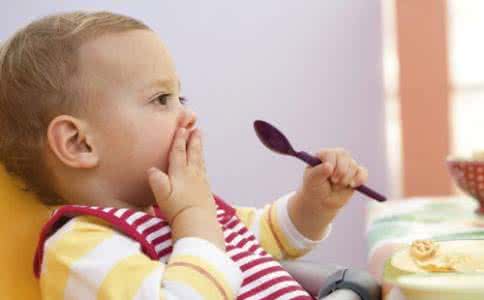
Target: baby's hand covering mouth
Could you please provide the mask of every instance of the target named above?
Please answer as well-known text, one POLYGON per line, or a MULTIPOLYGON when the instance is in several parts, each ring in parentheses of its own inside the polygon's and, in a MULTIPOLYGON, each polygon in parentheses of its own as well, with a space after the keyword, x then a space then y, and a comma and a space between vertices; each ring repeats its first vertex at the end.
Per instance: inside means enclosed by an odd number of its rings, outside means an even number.
POLYGON ((193 132, 198 131, 201 135, 201 130, 196 126, 189 126, 189 127, 185 129, 188 131, 188 132, 190 136, 193 132))
POLYGON ((182 127, 177 132, 169 156, 169 166, 167 174, 155 168, 149 169, 148 174, 149 182, 157 203, 165 218, 172 228, 172 237, 174 241, 184 237, 197 237, 208 240, 225 252, 225 244, 223 234, 216 217, 216 206, 206 174, 201 134, 198 129, 193 128, 189 131, 182 127))
POLYGON ((201 134, 199 130, 194 127, 189 130, 182 127, 177 130, 169 156, 169 165, 167 174, 155 168, 151 168, 148 172, 148 177, 151 188, 155 196, 157 204, 164 213, 166 213, 167 220, 170 224, 175 216, 188 207, 197 207, 209 211, 215 215, 216 208, 206 174, 201 134))

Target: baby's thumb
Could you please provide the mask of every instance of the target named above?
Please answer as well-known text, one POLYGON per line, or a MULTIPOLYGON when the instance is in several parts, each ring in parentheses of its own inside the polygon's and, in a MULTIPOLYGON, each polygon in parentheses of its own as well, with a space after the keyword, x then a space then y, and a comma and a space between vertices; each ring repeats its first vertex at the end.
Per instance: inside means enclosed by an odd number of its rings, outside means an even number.
POLYGON ((171 192, 171 186, 169 178, 167 175, 158 169, 153 167, 147 171, 150 186, 157 202, 158 203, 165 201, 169 196, 171 192))
POLYGON ((334 168, 328 163, 326 162, 313 167, 309 167, 307 168, 305 174, 306 180, 309 184, 309 182, 313 182, 317 184, 319 184, 323 181, 327 180, 330 176, 332 173, 334 168))

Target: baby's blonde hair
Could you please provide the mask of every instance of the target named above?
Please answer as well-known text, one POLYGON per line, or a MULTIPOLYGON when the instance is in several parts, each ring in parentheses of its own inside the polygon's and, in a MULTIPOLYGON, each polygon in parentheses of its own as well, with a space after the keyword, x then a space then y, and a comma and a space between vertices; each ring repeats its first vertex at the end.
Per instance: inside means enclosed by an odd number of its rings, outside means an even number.
POLYGON ((148 26, 133 18, 108 12, 72 12, 48 16, 33 22, 17 32, 8 40, 0 46, 0 161, 12 175, 17 176, 25 182, 28 189, 36 193, 45 203, 55 203, 58 197, 54 191, 44 160, 45 140, 48 125, 55 116, 68 113, 73 114, 81 108, 84 103, 82 97, 82 82, 77 71, 78 67, 78 50, 83 43, 105 34, 136 30, 151 30, 148 26))

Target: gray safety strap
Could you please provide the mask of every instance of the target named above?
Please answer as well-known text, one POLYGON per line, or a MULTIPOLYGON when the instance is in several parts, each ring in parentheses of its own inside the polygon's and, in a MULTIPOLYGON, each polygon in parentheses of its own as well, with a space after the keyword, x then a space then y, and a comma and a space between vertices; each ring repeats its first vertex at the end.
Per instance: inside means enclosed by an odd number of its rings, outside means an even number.
POLYGON ((381 291, 379 286, 375 280, 367 273, 363 271, 348 269, 342 269, 329 276, 324 287, 319 291, 318 299, 322 299, 337 290, 344 289, 348 289, 354 291, 363 300, 381 300, 381 291))

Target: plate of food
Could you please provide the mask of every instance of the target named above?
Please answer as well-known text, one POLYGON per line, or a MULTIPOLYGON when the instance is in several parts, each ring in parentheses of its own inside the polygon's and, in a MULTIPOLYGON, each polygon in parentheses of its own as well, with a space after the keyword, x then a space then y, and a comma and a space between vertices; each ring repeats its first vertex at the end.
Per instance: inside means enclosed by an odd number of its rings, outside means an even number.
POLYGON ((416 240, 410 245, 396 252, 386 263, 384 276, 385 281, 400 288, 401 292, 409 299, 416 300, 449 300, 484 299, 484 240, 460 240, 446 241, 416 240))

